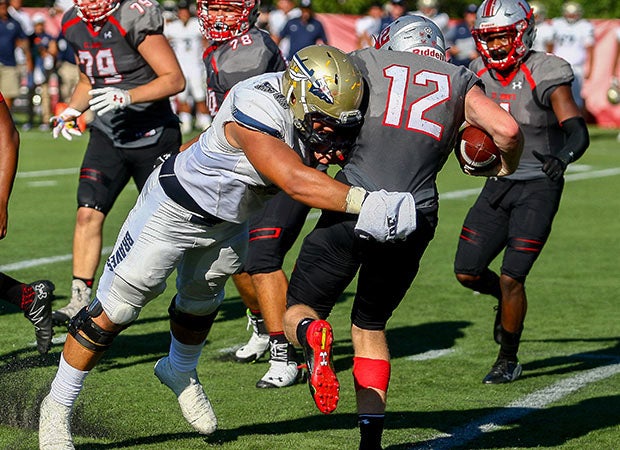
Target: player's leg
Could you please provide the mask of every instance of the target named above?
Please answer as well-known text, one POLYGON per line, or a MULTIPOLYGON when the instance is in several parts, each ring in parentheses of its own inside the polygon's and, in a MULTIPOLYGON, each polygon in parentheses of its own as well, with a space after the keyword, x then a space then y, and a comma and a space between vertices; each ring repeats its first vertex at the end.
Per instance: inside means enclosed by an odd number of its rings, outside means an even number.
POLYGON ((498 356, 491 370, 483 380, 484 384, 495 384, 511 382, 519 378, 523 369, 518 361, 518 351, 527 310, 527 301, 525 281, 530 271, 541 252, 549 236, 553 220, 558 209, 563 188, 563 181, 553 182, 546 177, 521 183, 520 196, 514 203, 511 219, 506 250, 502 265, 500 282, 502 292, 501 315, 498 338, 500 346, 498 356))
POLYGON ((428 218, 422 214, 417 213, 417 229, 404 241, 391 244, 380 244, 364 241, 358 242, 361 259, 357 290, 351 314, 352 324, 351 332, 354 351, 353 376, 357 402, 358 422, 360 433, 360 450, 380 449, 385 417, 386 400, 391 368, 388 348, 384 330, 388 320, 401 302, 419 270, 419 263, 434 234, 436 218, 433 214, 428 218))
POLYGON ((498 340, 498 332, 501 313, 501 291, 499 275, 489 269, 489 265, 505 246, 509 223, 509 203, 513 181, 489 179, 475 203, 467 214, 462 227, 455 258, 454 269, 457 280, 465 287, 479 293, 492 296, 497 300, 493 333, 494 339, 498 340))
POLYGON ((69 319, 90 302, 95 275, 101 258, 103 225, 107 214, 122 190, 129 180, 129 173, 125 165, 122 153, 103 132, 91 127, 91 133, 81 169, 77 196, 78 206, 73 241, 73 277, 70 303, 52 313, 54 325, 67 324, 69 319))
POLYGON ((247 250, 247 229, 242 225, 237 225, 224 222, 214 227, 209 234, 202 237, 196 235, 196 247, 185 252, 178 267, 177 286, 177 293, 169 309, 172 338, 169 355, 159 360, 155 366, 155 374, 161 382, 170 388, 176 396, 183 415, 196 431, 207 435, 213 433, 217 427, 217 418, 200 382, 197 374, 196 367, 207 337, 224 297, 224 288, 227 278, 238 270, 247 250))
POLYGON ((328 212, 324 212, 316 228, 305 238, 291 278, 287 295, 287 310, 284 317, 285 334, 290 341, 298 344, 302 347, 308 370, 308 382, 311 394, 319 410, 327 415, 336 409, 339 398, 339 384, 332 360, 333 331, 331 325, 325 320, 329 315, 338 298, 354 277, 359 266, 356 250, 356 242, 353 230, 355 223, 354 216, 328 212))
POLYGON ((54 284, 48 280, 40 280, 29 284, 23 283, 1 272, 0 273, 0 298, 18 307, 24 312, 24 316, 34 325, 37 344, 37 350, 42 354, 47 353, 51 347, 53 334, 51 313, 51 303, 54 297, 53 292, 55 288, 54 284))

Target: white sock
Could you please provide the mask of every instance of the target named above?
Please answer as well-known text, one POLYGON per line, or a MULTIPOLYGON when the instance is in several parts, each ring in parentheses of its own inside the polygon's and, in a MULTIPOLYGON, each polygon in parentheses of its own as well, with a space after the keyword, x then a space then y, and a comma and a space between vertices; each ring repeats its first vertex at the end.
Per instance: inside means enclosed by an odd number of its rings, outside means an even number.
POLYGON ((175 339, 171 332, 172 341, 170 347, 169 360, 172 367, 179 372, 189 372, 196 369, 200 355, 204 346, 204 342, 197 345, 184 344, 175 339))
POLYGON ((54 400, 68 407, 72 407, 74 404, 83 386, 84 380, 89 372, 76 369, 69 365, 64 358, 64 354, 62 353, 57 373, 52 383, 50 394, 54 400))
POLYGON ((200 129, 204 130, 208 128, 211 124, 212 120, 211 116, 209 114, 201 113, 197 113, 196 120, 197 125, 200 129))

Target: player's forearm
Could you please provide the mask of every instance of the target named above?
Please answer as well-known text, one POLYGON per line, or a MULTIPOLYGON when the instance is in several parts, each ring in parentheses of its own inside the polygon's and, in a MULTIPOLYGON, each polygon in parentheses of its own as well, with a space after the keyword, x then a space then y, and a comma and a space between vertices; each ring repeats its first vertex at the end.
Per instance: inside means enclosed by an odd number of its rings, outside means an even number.
POLYGON ((139 86, 128 91, 131 98, 131 103, 140 103, 160 100, 177 94, 185 89, 185 79, 182 74, 172 72, 160 76, 148 83, 142 86, 139 86))

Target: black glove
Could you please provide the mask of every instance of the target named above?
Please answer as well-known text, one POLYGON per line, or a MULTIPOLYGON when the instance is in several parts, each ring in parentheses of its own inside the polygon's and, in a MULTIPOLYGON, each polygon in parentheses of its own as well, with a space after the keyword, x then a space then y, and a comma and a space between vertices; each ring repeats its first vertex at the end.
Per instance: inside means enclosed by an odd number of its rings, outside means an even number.
POLYGON ((533 151, 533 155, 542 163, 543 163, 542 170, 552 181, 556 181, 560 179, 566 170, 567 164, 559 158, 550 154, 544 155, 536 151, 533 151))

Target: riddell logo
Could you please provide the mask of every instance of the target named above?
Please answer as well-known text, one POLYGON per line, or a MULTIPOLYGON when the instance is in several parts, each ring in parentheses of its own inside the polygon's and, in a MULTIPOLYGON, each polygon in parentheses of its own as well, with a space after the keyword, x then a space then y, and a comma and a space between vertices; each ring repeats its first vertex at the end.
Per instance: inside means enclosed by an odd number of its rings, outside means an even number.
POLYGON ((431 48, 414 48, 412 51, 413 53, 418 54, 424 56, 428 56, 433 57, 442 61, 445 61, 445 55, 441 52, 438 50, 431 48))

